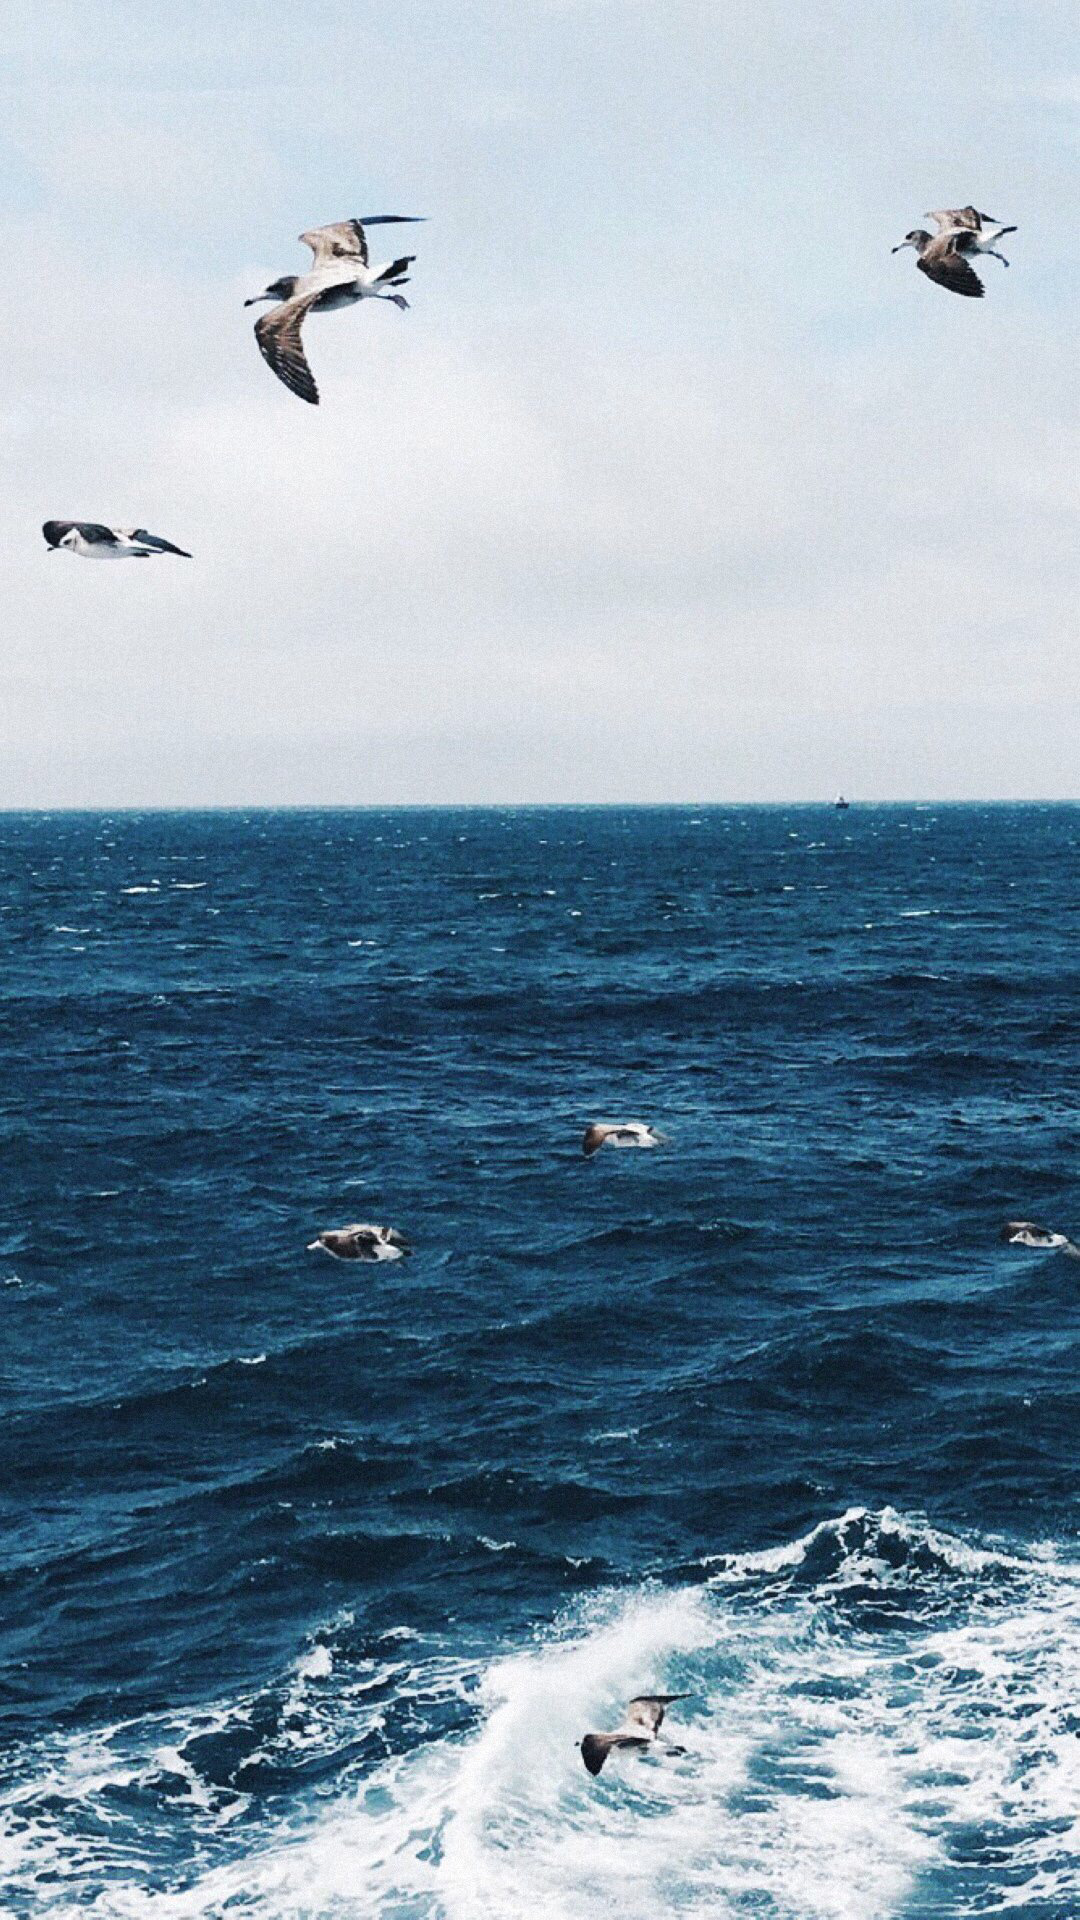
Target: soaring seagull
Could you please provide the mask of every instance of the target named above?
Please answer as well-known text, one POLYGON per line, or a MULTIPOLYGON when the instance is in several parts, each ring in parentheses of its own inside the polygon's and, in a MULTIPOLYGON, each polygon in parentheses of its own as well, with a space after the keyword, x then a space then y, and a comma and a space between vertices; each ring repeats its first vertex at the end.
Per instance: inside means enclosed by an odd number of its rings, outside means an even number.
POLYGON ((932 211, 923 216, 934 221, 941 235, 962 232, 973 236, 966 246, 966 251, 991 254, 1007 266, 1011 263, 998 251, 995 243, 1005 235, 1017 231, 1016 225, 1003 225, 987 214, 979 212, 973 205, 962 208, 932 211))
POLYGON ((309 1251, 321 1250, 338 1259, 371 1262, 397 1260, 411 1253, 412 1249, 401 1234, 387 1227, 363 1223, 358 1223, 341 1229, 323 1231, 307 1246, 309 1251))
POLYGON ((114 528, 98 523, 67 520, 48 520, 41 529, 50 551, 64 550, 87 558, 106 559, 133 557, 151 557, 157 554, 169 553, 183 557, 193 557, 187 551, 141 528, 114 528))
POLYGON ((582 1150, 586 1157, 591 1157, 603 1146, 631 1149, 635 1148, 648 1149, 664 1143, 666 1137, 651 1126, 640 1122, 624 1122, 620 1123, 592 1123, 586 1130, 582 1144, 582 1150))
POLYGON ((423 216, 382 215, 342 221, 302 233, 299 240, 313 251, 313 265, 309 274, 283 276, 268 285, 264 292, 245 302, 245 307, 266 300, 278 303, 254 325, 259 350, 276 376, 299 398, 318 405, 318 390, 304 352, 300 330, 310 311, 328 311, 367 299, 388 299, 403 311, 409 304, 403 295, 392 290, 408 282, 407 270, 416 256, 403 256, 385 264, 371 267, 365 228, 377 224, 417 223, 423 216))
POLYGON ((616 1748, 645 1749, 661 1740, 661 1729, 667 1707, 673 1702, 690 1697, 686 1692, 635 1697, 628 1704, 621 1727, 611 1732, 587 1733, 580 1742, 581 1755, 587 1771, 594 1776, 600 1773, 609 1753, 616 1748))
POLYGON ((895 253, 910 246, 917 252, 917 267, 933 281, 954 292, 968 297, 983 298, 984 287, 966 255, 980 251, 977 234, 969 228, 945 229, 933 237, 924 229, 914 229, 891 251, 895 253))

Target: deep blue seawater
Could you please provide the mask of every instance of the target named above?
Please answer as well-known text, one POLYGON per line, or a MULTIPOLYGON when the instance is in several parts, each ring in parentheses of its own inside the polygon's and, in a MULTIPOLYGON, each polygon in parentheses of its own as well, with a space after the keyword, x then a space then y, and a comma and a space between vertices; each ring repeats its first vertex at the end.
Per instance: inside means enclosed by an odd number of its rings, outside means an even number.
POLYGON ((362 811, 10 816, 0 819, 3 1410, 0 1908, 13 1914, 379 1916, 415 1920, 755 1915, 755 1920, 943 1920, 1015 1910, 1034 1920, 1080 1914, 1080 1552, 1077 1545, 1080 1265, 997 1244, 1007 1214, 1080 1232, 1080 810, 1072 807, 362 811), (650 1686, 693 1693, 671 1720, 683 1755, 617 1759, 590 1781, 573 1744, 650 1686), (416 1253, 392 1266, 345 1266, 304 1250, 316 1230, 359 1218, 404 1229, 416 1253), (595 1117, 645 1118, 671 1135, 667 1150, 581 1157, 583 1125, 595 1117))

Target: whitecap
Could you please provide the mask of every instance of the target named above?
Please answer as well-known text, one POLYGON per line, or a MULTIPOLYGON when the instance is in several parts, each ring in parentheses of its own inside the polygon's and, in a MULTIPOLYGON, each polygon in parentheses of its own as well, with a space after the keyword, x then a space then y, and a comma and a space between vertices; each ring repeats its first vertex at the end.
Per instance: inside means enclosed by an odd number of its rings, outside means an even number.
POLYGON ((298 1661, 296 1671, 301 1680, 329 1678, 333 1669, 333 1656, 330 1648, 322 1643, 318 1643, 304 1656, 298 1661))
MULTIPOLYGON (((965 1920, 1007 1904, 1071 1912, 1079 1847, 1080 1749, 1070 1722, 1080 1660, 1080 1569, 1047 1541, 1035 1555, 946 1533, 915 1517, 854 1507, 784 1544, 716 1559, 708 1584, 671 1591, 654 1585, 580 1601, 529 1641, 488 1661, 428 1653, 405 1626, 379 1636, 409 1646, 396 1667, 364 1661, 354 1680, 319 1639, 293 1669, 284 1722, 257 1753, 355 1751, 358 1734, 378 1727, 388 1680, 402 1700, 436 1709, 431 1735, 390 1751, 358 1780, 346 1766, 337 1798, 286 1810, 236 1839, 233 1854, 154 1894, 118 1840, 108 1882, 88 1878, 96 1916, 193 1920, 230 1911, 265 1920, 366 1913, 431 1920, 600 1920, 661 1914, 702 1920, 751 1911, 784 1920, 876 1920, 916 1909, 965 1920), (587 1776, 576 1748, 583 1730, 610 1724, 634 1691, 688 1689, 667 1723, 683 1752, 613 1757, 599 1780, 587 1776), (992 1836, 992 1862, 972 1854, 972 1835, 992 1836)), ((85 1906, 68 1823, 51 1810, 50 1846, 18 1862, 20 1894, 48 1859, 63 1869, 65 1899, 85 1906)), ((105 1740, 85 1753, 89 1797, 134 1774, 105 1740)), ((171 1723, 156 1734, 157 1756, 183 1775, 188 1739, 171 1723)))

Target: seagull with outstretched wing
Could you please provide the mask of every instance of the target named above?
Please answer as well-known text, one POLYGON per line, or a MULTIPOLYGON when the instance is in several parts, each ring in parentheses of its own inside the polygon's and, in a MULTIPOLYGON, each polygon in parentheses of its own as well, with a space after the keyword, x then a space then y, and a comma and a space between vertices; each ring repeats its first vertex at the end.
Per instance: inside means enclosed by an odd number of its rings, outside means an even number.
POLYGON ((1057 1251, 1064 1252, 1075 1258, 1080 1258, 1080 1248, 1063 1233, 1026 1220, 1011 1220, 1004 1223, 1000 1231, 1000 1239, 1004 1243, 1044 1252, 1057 1251))
POLYGON ((355 1223, 344 1228, 322 1231, 306 1248, 310 1251, 323 1251, 338 1259, 378 1262, 400 1259, 409 1255, 413 1250, 404 1237, 394 1229, 369 1223, 355 1223))
POLYGON ((690 1697, 689 1693, 669 1693, 634 1697, 627 1706, 622 1724, 611 1732, 585 1733, 579 1748, 586 1769, 593 1777, 600 1773, 609 1754, 616 1749, 646 1750, 662 1738, 661 1731, 667 1708, 671 1703, 690 1697))
POLYGON ((892 250, 894 254, 906 247, 912 247, 917 253, 917 266, 927 277, 951 291, 968 297, 983 298, 984 286, 969 262, 968 254, 977 250, 977 237, 971 229, 946 229, 934 236, 921 229, 913 230, 892 250))
POLYGON ((384 215, 341 221, 304 232, 299 239, 312 250, 313 264, 307 275, 282 275, 244 305, 270 300, 276 304, 256 322, 255 333, 259 349, 270 368, 289 390, 310 404, 319 404, 319 392, 304 351, 301 329, 309 313, 330 311, 366 299, 385 299, 405 310, 409 303, 397 289, 408 281, 408 269, 415 256, 402 256, 381 265, 371 266, 365 228, 376 225, 418 222, 423 216, 384 215))
POLYGON ((101 559, 153 556, 168 553, 182 557, 192 557, 189 552, 158 536, 151 534, 144 528, 120 528, 92 522, 68 520, 48 520, 43 525, 42 531, 49 551, 67 551, 83 557, 101 559))
POLYGON ((960 209, 946 209, 928 212, 925 217, 934 221, 941 235, 963 233, 972 237, 965 243, 965 251, 990 254, 1008 267, 1009 261, 997 249, 996 243, 1003 236, 1017 231, 1016 225, 1002 225, 992 217, 970 205, 960 209))

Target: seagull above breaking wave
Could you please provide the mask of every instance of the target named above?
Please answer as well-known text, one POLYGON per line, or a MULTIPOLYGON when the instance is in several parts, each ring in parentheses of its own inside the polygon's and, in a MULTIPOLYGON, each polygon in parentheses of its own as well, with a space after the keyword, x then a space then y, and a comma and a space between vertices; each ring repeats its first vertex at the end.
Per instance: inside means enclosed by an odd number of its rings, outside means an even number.
POLYGON ((278 303, 257 321, 254 332, 261 353, 275 375, 297 396, 313 405, 319 403, 319 394, 302 346, 301 328, 309 312, 327 312, 366 299, 387 299, 404 311, 409 303, 396 289, 408 282, 407 270, 416 256, 403 256, 383 265, 371 266, 365 227, 382 224, 415 223, 425 217, 384 215, 342 221, 302 233, 299 240, 313 251, 313 267, 307 275, 285 275, 269 284, 263 293, 245 302, 246 307, 266 299, 278 303))
MULTIPOLYGON (((635 1697, 628 1703, 622 1725, 614 1731, 601 1733, 587 1733, 580 1742, 579 1750, 586 1768, 594 1777, 600 1773, 610 1752, 616 1748, 647 1749, 662 1739, 661 1730, 667 1707, 673 1702, 690 1697, 688 1692, 635 1697)), ((677 1753, 683 1750, 668 1743, 670 1752, 677 1753)))
POLYGON ((592 1123, 586 1130, 583 1141, 583 1151, 586 1157, 591 1157, 603 1146, 618 1148, 651 1148, 665 1143, 666 1137, 651 1126, 640 1122, 592 1123))
POLYGON ((65 550, 84 557, 101 559, 132 557, 152 557, 158 554, 169 553, 183 557, 192 557, 190 553, 142 528, 115 528, 98 523, 67 520, 50 520, 43 523, 42 531, 50 551, 65 550))
POLYGON ((1001 1227, 1000 1238, 1005 1243, 1040 1251, 1063 1251, 1076 1258, 1080 1258, 1080 1248, 1064 1234, 1038 1225, 1029 1221, 1008 1221, 1001 1227))
POLYGON ((338 1259, 371 1262, 397 1260, 411 1253, 412 1249, 401 1234, 390 1228, 366 1223, 357 1223, 344 1228, 321 1232, 306 1248, 310 1251, 321 1250, 338 1259))

